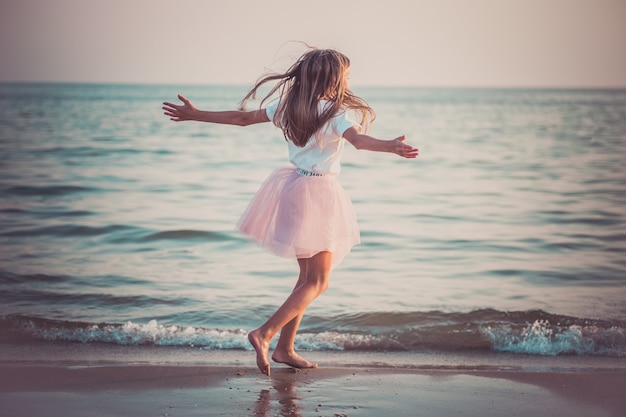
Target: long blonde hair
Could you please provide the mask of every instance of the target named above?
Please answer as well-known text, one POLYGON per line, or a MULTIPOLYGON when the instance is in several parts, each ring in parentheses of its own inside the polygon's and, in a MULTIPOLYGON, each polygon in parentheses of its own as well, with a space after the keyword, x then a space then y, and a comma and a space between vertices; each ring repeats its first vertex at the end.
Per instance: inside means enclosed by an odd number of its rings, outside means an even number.
POLYGON ((314 134, 338 112, 344 110, 355 110, 360 116, 360 125, 366 132, 375 118, 375 112, 365 101, 352 93, 348 88, 347 78, 350 62, 346 56, 334 50, 313 48, 298 59, 285 73, 268 75, 259 79, 241 102, 242 109, 248 100, 255 98, 258 89, 267 82, 277 81, 270 91, 260 102, 261 106, 277 92, 280 98, 280 103, 274 118, 275 124, 282 129, 284 136, 298 146, 303 147, 314 134), (329 103, 320 114, 318 109, 320 100, 325 100, 329 103))

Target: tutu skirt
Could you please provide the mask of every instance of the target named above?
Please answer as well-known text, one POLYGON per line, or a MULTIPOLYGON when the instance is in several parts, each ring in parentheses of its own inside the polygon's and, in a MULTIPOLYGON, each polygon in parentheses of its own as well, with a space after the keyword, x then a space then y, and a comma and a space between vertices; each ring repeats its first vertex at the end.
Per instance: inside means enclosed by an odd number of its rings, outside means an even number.
POLYGON ((277 169, 268 177, 254 196, 237 224, 239 230, 261 245, 265 249, 279 256, 294 258, 309 258, 322 251, 332 252, 332 267, 336 266, 350 251, 352 246, 360 242, 360 235, 355 213, 350 198, 334 176, 305 176, 298 174, 293 167, 277 169))

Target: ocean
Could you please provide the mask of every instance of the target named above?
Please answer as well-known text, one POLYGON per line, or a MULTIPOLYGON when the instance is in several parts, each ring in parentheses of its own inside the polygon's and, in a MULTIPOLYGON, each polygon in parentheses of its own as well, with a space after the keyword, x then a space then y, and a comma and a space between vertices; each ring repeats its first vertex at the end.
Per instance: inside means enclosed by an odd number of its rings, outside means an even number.
MULTIPOLYGON (((426 352, 437 354, 477 352, 489 356, 504 355, 626 358, 626 90, 408 88, 354 87, 378 113, 371 134, 387 139, 404 134, 421 151, 416 160, 346 148, 339 180, 353 200, 363 240, 332 273, 329 289, 309 307, 296 342, 296 349, 333 355, 366 354, 372 361, 384 363, 386 352, 426 352)), ((236 109, 246 86, 35 84, 0 84, 0 343, 69 344, 99 344, 154 349, 160 346, 218 352, 250 350, 245 334, 263 323, 288 295, 299 274, 296 261, 268 254, 235 231, 235 224, 254 193, 271 170, 288 164, 283 134, 270 124, 243 127, 171 122, 162 114, 161 103, 181 93, 205 110, 236 109)))

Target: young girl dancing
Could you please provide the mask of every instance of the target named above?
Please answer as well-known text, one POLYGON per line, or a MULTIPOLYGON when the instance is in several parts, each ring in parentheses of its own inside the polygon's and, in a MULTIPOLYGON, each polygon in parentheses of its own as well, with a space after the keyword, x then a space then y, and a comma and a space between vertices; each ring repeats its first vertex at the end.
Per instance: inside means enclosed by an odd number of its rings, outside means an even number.
POLYGON ((312 48, 298 59, 284 74, 269 75, 260 79, 242 100, 241 109, 251 99, 255 98, 258 88, 269 82, 276 83, 261 101, 259 110, 201 111, 182 95, 178 96, 183 105, 164 102, 165 115, 175 122, 190 120, 244 126, 271 121, 282 130, 287 144, 291 166, 274 171, 263 184, 238 222, 239 229, 273 253, 297 259, 300 269, 298 280, 291 294, 271 317, 260 327, 248 333, 248 338, 256 353, 256 362, 261 372, 270 376, 270 365, 267 359, 271 340, 280 330, 280 336, 272 356, 272 361, 298 368, 314 368, 318 366, 295 353, 294 340, 305 310, 309 304, 328 288, 330 270, 361 240, 351 200, 337 180, 340 169, 340 161, 345 139, 357 149, 381 152, 390 152, 406 158, 416 158, 418 149, 405 143, 405 135, 389 140, 382 140, 364 134, 376 115, 367 103, 349 90, 349 58, 334 50, 312 48), (347 111, 352 111, 361 118, 358 123, 348 117, 347 111))

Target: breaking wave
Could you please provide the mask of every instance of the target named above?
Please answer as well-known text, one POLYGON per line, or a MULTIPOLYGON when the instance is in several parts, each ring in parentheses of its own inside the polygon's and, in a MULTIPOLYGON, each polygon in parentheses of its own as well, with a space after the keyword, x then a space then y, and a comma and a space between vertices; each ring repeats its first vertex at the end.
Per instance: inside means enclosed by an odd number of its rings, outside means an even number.
MULTIPOLYGON (((296 349, 313 351, 326 350, 353 351, 450 351, 477 350, 535 355, 584 355, 618 357, 626 357, 626 324, 619 321, 593 320, 554 315, 542 311, 514 312, 502 312, 494 310, 479 310, 467 313, 375 313, 312 319, 313 325, 304 326, 296 340, 296 349)), ((123 345, 190 346, 206 349, 225 349, 250 350, 246 330, 197 327, 161 323, 153 319, 145 323, 95 323, 64 321, 16 315, 0 318, 0 340, 40 340, 58 342, 107 343, 123 345)))

